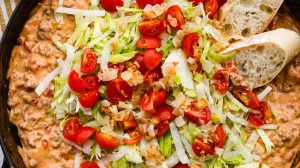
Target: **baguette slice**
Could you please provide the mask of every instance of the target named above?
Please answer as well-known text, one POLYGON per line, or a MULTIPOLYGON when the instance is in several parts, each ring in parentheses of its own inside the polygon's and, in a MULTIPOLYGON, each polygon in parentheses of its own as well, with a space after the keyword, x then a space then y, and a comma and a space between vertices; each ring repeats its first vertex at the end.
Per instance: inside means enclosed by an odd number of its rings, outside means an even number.
POLYGON ((233 35, 241 35, 247 37, 263 32, 267 27, 270 23, 274 17, 284 0, 229 0, 220 10, 220 15, 219 19, 225 33, 230 36, 233 35))
POLYGON ((245 79, 249 81, 252 87, 255 88, 265 85, 274 79, 287 64, 299 53, 300 49, 300 36, 296 32, 286 29, 280 29, 271 31, 255 35, 253 37, 234 43, 220 53, 225 54, 235 52, 236 54, 234 61, 238 69, 239 74, 241 74, 245 79))

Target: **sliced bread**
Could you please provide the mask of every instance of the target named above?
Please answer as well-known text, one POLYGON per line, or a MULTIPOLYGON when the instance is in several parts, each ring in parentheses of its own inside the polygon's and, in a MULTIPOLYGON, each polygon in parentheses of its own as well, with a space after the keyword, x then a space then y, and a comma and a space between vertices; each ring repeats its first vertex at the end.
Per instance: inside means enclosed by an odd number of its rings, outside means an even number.
POLYGON ((233 35, 241 35, 247 37, 259 33, 263 32, 272 20, 275 15, 280 7, 284 0, 230 0, 224 4, 224 5, 220 10, 219 15, 219 19, 225 33, 230 36, 233 35))
POLYGON ((220 53, 225 54, 235 52, 236 56, 234 60, 239 72, 245 79, 249 81, 252 87, 255 88, 265 85, 274 79, 283 68, 299 53, 300 49, 300 36, 296 32, 286 29, 279 29, 255 35, 250 38, 234 43, 220 53))

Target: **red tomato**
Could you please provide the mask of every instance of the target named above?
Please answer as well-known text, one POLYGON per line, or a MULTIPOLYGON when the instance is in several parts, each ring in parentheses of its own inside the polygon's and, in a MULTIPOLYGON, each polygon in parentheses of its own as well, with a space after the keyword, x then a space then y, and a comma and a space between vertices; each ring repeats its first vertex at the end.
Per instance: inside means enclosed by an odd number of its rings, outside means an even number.
POLYGON ((264 114, 264 118, 265 122, 266 122, 273 118, 273 114, 271 110, 269 108, 266 102, 261 102, 260 105, 260 111, 264 114))
POLYGON ((136 46, 137 48, 148 49, 153 49, 157 48, 161 46, 161 40, 159 38, 148 36, 144 36, 142 37, 137 41, 136 46))
POLYGON ((76 143, 80 145, 84 144, 86 141, 88 139, 94 134, 96 130, 94 128, 90 127, 82 127, 78 130, 77 134, 76 143))
POLYGON ((117 7, 122 7, 124 4, 123 0, 101 0, 101 2, 100 2, 103 8, 107 11, 112 13, 117 11, 117 7))
POLYGON ((208 17, 212 19, 217 12, 219 7, 218 2, 217 0, 207 0, 204 2, 204 6, 206 14, 208 14, 208 17))
POLYGON ((218 2, 218 6, 220 7, 228 1, 226 0, 217 0, 218 2))
POLYGON ((157 132, 156 136, 159 137, 163 136, 169 129, 169 124, 168 120, 165 120, 159 123, 159 124, 155 126, 155 129, 157 132))
POLYGON ((174 167, 172 168, 191 168, 186 164, 182 164, 180 163, 178 164, 174 167))
POLYGON ((120 101, 125 101, 131 99, 133 93, 133 89, 126 81, 119 77, 120 78, 113 79, 115 80, 109 81, 107 82, 107 86, 106 93, 110 102, 117 103, 120 101))
POLYGON ((188 0, 194 3, 192 4, 195 6, 197 6, 199 4, 204 2, 204 0, 188 0))
POLYGON ((81 66, 80 71, 83 73, 90 73, 95 71, 97 67, 97 57, 95 53, 90 49, 86 49, 81 62, 81 66))
POLYGON ((222 126, 219 125, 216 129, 214 133, 216 135, 212 137, 214 138, 213 139, 216 147, 221 148, 225 145, 226 139, 226 135, 224 130, 222 126))
POLYGON ((85 161, 87 162, 83 162, 80 164, 80 168, 99 168, 99 167, 95 162, 91 162, 85 161))
POLYGON ((106 149, 112 149, 116 148, 119 144, 119 139, 118 139, 115 137, 111 135, 99 132, 96 132, 96 141, 100 146, 101 148, 106 149))
POLYGON ((138 63, 139 67, 139 71, 144 75, 145 74, 147 70, 146 66, 144 62, 144 54, 139 53, 138 52, 132 60, 133 63, 136 63, 134 62, 138 63))
POLYGON ((123 64, 115 64, 109 63, 108 66, 110 68, 118 69, 118 73, 121 74, 123 71, 125 67, 125 65, 123 64))
POLYGON ((84 81, 80 78, 78 73, 74 70, 73 69, 69 75, 68 80, 68 84, 71 90, 77 93, 84 93, 85 90, 84 85, 84 81))
POLYGON ((190 57, 194 57, 195 55, 194 50, 194 46, 197 45, 200 38, 199 34, 195 32, 193 33, 191 33, 185 36, 183 42, 183 49, 185 54, 190 57))
POLYGON ((153 114, 155 113, 155 107, 157 107, 164 103, 166 100, 167 96, 167 92, 163 90, 159 90, 161 91, 150 91, 144 94, 145 95, 141 98, 140 103, 141 108, 146 112, 153 114))
POLYGON ((166 22, 164 20, 160 20, 156 19, 158 20, 151 20, 140 22, 138 26, 140 33, 144 36, 158 36, 162 34, 166 29, 166 22))
POLYGON ((130 139, 124 139, 123 142, 128 145, 131 145, 139 143, 142 138, 142 135, 138 129, 136 129, 130 132, 129 133, 130 139))
POLYGON ((154 82, 154 81, 158 81, 159 79, 163 77, 162 71, 160 66, 157 66, 155 69, 147 71, 144 76, 144 81, 146 84, 150 84, 154 82))
POLYGON ((273 115, 269 108, 268 107, 267 103, 263 102, 260 103, 260 108, 254 113, 255 112, 250 112, 249 115, 248 120, 253 124, 258 127, 262 125, 272 118, 273 116, 273 115))
POLYGON ((164 0, 137 0, 137 3, 140 8, 143 8, 148 4, 153 6, 157 4, 161 4, 164 0))
POLYGON ((75 117, 73 117, 69 119, 68 120, 65 125, 62 132, 64 137, 69 140, 73 142, 76 142, 78 130, 82 127, 82 125, 79 119, 75 117))
POLYGON ((86 75, 81 78, 84 80, 84 86, 86 89, 91 91, 92 90, 98 90, 100 86, 99 77, 97 75, 91 74, 93 75, 86 75))
POLYGON ((162 59, 162 54, 161 52, 157 52, 156 49, 147 49, 144 54, 144 62, 148 70, 153 70, 155 68, 161 63, 162 59))
POLYGON ((94 106, 97 102, 99 97, 99 93, 98 90, 92 90, 94 91, 90 91, 82 95, 79 99, 80 104, 84 107, 86 108, 90 108, 94 106))
POLYGON ((125 130, 126 130, 137 127, 137 125, 136 121, 132 120, 123 120, 123 125, 125 130))
POLYGON ((178 5, 174 5, 174 6, 169 7, 167 11, 166 18, 167 18, 167 22, 170 26, 172 28, 176 30, 182 29, 182 27, 185 23, 185 20, 182 12, 180 7, 178 5))
POLYGON ((157 118, 161 121, 172 119, 176 117, 173 113, 172 113, 174 109, 172 109, 174 108, 168 105, 164 105, 160 106, 157 110, 157 118))
POLYGON ((260 103, 256 95, 249 89, 241 87, 237 87, 239 88, 236 88, 232 91, 234 96, 239 100, 246 106, 253 109, 256 109, 260 107, 260 103))
POLYGON ((214 80, 214 84, 215 88, 219 93, 224 94, 228 91, 229 87, 230 80, 229 76, 229 72, 226 70, 218 70, 215 74, 213 78, 214 80))
POLYGON ((197 138, 196 137, 192 146, 192 148, 194 152, 197 156, 201 156, 209 154, 213 154, 214 152, 214 147, 213 149, 212 145, 204 143, 201 139, 197 138))
POLYGON ((188 120, 198 125, 202 125, 206 124, 210 121, 211 117, 211 113, 209 108, 208 108, 206 100, 202 99, 197 100, 199 101, 193 102, 191 103, 189 111, 186 111, 184 115, 188 120))

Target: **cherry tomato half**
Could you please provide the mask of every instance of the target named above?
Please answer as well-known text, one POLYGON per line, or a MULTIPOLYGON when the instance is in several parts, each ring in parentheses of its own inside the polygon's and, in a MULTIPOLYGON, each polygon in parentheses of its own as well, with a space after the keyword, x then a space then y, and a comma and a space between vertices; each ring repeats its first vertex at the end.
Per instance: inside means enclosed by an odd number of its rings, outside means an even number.
POLYGON ((262 125, 268 121, 273 117, 273 115, 269 108, 268 107, 268 106, 266 102, 262 102, 260 103, 260 107, 257 112, 256 110, 254 114, 254 112, 250 112, 249 115, 248 120, 254 125, 258 127, 262 125))
POLYGON ((99 167, 95 162, 91 162, 85 161, 87 162, 83 162, 80 164, 80 168, 99 168, 99 167))
POLYGON ((215 88, 219 93, 224 94, 228 91, 229 87, 230 80, 229 73, 227 70, 218 70, 215 74, 213 78, 214 80, 214 84, 215 88))
POLYGON ((185 117, 190 121, 198 125, 202 125, 206 124, 210 121, 211 117, 211 113, 210 110, 205 102, 203 101, 207 102, 203 99, 199 99, 197 102, 193 102, 191 103, 189 111, 186 111, 184 114, 185 117))
POLYGON ((170 7, 169 7, 167 11, 166 18, 167 18, 167 22, 170 26, 172 28, 175 30, 179 30, 183 28, 181 27, 185 24, 185 20, 182 12, 180 7, 178 5, 174 5, 170 7))
POLYGON ((139 67, 138 67, 140 72, 144 75, 145 74, 147 70, 146 66, 144 62, 144 54, 139 53, 138 52, 132 60, 133 63, 136 63, 134 62, 138 63, 139 67))
POLYGON ((115 137, 111 135, 99 132, 96 132, 96 141, 100 146, 101 148, 106 149, 112 149, 116 148, 119 144, 119 139, 118 139, 115 137))
POLYGON ((218 6, 220 7, 228 1, 226 0, 217 0, 218 2, 218 6))
POLYGON ((260 111, 264 114, 264 118, 265 122, 266 122, 272 119, 273 118, 273 114, 271 110, 269 108, 267 103, 265 102, 261 102, 260 105, 260 111))
POLYGON ((68 80, 68 84, 71 90, 77 93, 83 93, 85 92, 84 81, 80 78, 78 73, 74 70, 73 69, 69 75, 68 80))
POLYGON ((161 4, 164 0, 137 0, 137 3, 140 8, 143 8, 148 4, 153 6, 157 4, 161 4))
POLYGON ((208 13, 208 16, 211 20, 217 12, 219 7, 218 2, 217 0, 206 0, 204 3, 204 8, 207 15, 208 13))
POLYGON ((236 99, 237 98, 239 100, 246 106, 253 109, 256 109, 260 107, 260 103, 255 93, 254 93, 249 89, 242 87, 237 87, 239 88, 234 88, 232 92, 236 99))
POLYGON ((86 49, 81 62, 81 66, 80 71, 83 73, 90 73, 95 71, 97 67, 97 57, 95 53, 90 49, 86 49))
POLYGON ((97 102, 99 97, 99 94, 98 90, 95 90, 87 92, 86 93, 82 95, 79 99, 80 104, 84 107, 86 108, 90 108, 94 106, 97 102))
POLYGON ((144 62, 148 70, 152 70, 158 66, 162 60, 162 54, 161 52, 157 52, 156 49, 147 49, 144 54, 144 62))
POLYGON ((196 6, 199 4, 204 2, 206 0, 190 0, 188 1, 193 2, 193 5, 196 6))
POLYGON ((158 81, 159 79, 163 77, 162 71, 160 66, 157 66, 155 69, 147 71, 144 75, 144 81, 146 84, 151 85, 154 81, 158 81))
POLYGON ((168 120, 165 120, 159 123, 159 124, 155 126, 155 129, 157 132, 156 136, 159 137, 163 136, 169 129, 169 124, 168 120))
POLYGON ((133 93, 133 89, 126 81, 119 77, 120 78, 113 79, 115 80, 109 81, 107 83, 107 88, 106 93, 110 102, 117 103, 120 101, 125 101, 131 99, 133 93))
POLYGON ((93 90, 98 90, 100 86, 99 77, 96 75, 92 74, 90 75, 86 75, 81 78, 84 80, 84 87, 88 90, 92 91, 93 90))
POLYGON ((123 120, 123 125, 125 130, 132 129, 132 128, 136 128, 137 126, 137 124, 135 120, 123 120))
POLYGON ((138 129, 136 129, 130 132, 129 133, 130 139, 124 139, 123 142, 128 145, 131 145, 139 143, 142 138, 142 135, 138 129))
POLYGON ((174 165, 176 166, 172 168, 190 168, 187 164, 183 164, 179 163, 180 164, 174 165))
POLYGON ((82 127, 78 130, 77 134, 76 143, 80 145, 84 144, 86 141, 87 140, 94 134, 96 130, 94 128, 90 127, 82 127))
POLYGON ((62 132, 64 137, 69 140, 73 142, 76 142, 78 130, 82 127, 82 125, 79 119, 75 117, 73 117, 69 119, 68 120, 65 125, 62 132))
POLYGON ((101 2, 100 2, 102 7, 107 11, 112 13, 117 11, 117 7, 122 7, 124 4, 123 0, 101 0, 101 2))
POLYGON ((192 143, 192 148, 194 152, 197 156, 201 156, 209 154, 213 154, 214 153, 214 149, 212 145, 204 143, 201 139, 197 138, 195 138, 193 145, 192 143))
POLYGON ((190 57, 194 57, 195 55, 194 50, 194 46, 197 45, 200 38, 199 34, 195 32, 193 33, 191 33, 185 36, 183 42, 183 49, 185 54, 190 57))
POLYGON ((150 91, 144 94, 145 95, 141 98, 140 103, 141 108, 146 112, 153 114, 156 112, 155 109, 155 107, 157 107, 164 103, 166 100, 167 96, 167 92, 163 90, 159 90, 161 91, 150 91))
POLYGON ((176 117, 173 113, 172 113, 174 109, 172 109, 174 108, 168 105, 163 105, 161 106, 157 109, 157 110, 156 114, 158 119, 161 121, 172 119, 176 117))
POLYGON ((142 37, 137 41, 136 46, 137 48, 148 49, 153 49, 157 48, 161 46, 161 40, 159 38, 148 36, 144 36, 142 37))
POLYGON ((138 26, 140 33, 144 36, 154 36, 156 37, 160 35, 164 32, 165 32, 166 28, 166 22, 164 20, 160 20, 156 19, 158 20, 151 20, 140 22, 138 26))
POLYGON ((213 139, 214 142, 216 147, 221 148, 225 145, 226 139, 226 135, 224 130, 222 126, 219 125, 216 129, 214 133, 212 134, 214 134, 213 139))

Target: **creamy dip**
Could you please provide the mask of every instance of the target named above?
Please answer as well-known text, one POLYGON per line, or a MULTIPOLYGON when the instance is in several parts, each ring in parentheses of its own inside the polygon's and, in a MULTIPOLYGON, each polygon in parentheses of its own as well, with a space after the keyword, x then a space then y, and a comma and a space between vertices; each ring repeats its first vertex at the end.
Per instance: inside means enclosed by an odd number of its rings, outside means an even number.
MULTIPOLYGON (((52 100, 53 94, 50 88, 39 97, 35 94, 34 90, 45 75, 54 69, 57 65, 56 59, 64 57, 63 53, 56 48, 54 44, 55 41, 63 41, 73 33, 75 23, 73 16, 64 16, 64 24, 58 24, 54 18, 54 11, 57 6, 57 0, 46 0, 39 4, 30 19, 26 24, 19 38, 18 43, 13 50, 8 75, 10 79, 9 96, 9 105, 11 109, 9 112, 10 121, 17 126, 23 147, 19 151, 22 156, 27 167, 74 167, 74 159, 76 150, 69 145, 63 142, 57 133, 59 128, 57 120, 50 115, 50 104, 52 100)), ((300 150, 300 117, 300 55, 270 84, 274 90, 269 97, 273 110, 278 112, 278 121, 279 129, 275 131, 269 131, 267 132, 275 147, 270 155, 265 155, 265 149, 262 143, 257 144, 255 152, 261 155, 261 162, 273 167, 289 168, 295 156, 300 150)), ((297 29, 290 16, 284 12, 280 12, 273 22, 272 28, 284 27, 297 29)), ((64 0, 64 6, 73 8, 86 9, 90 3, 89 0, 64 0)))

